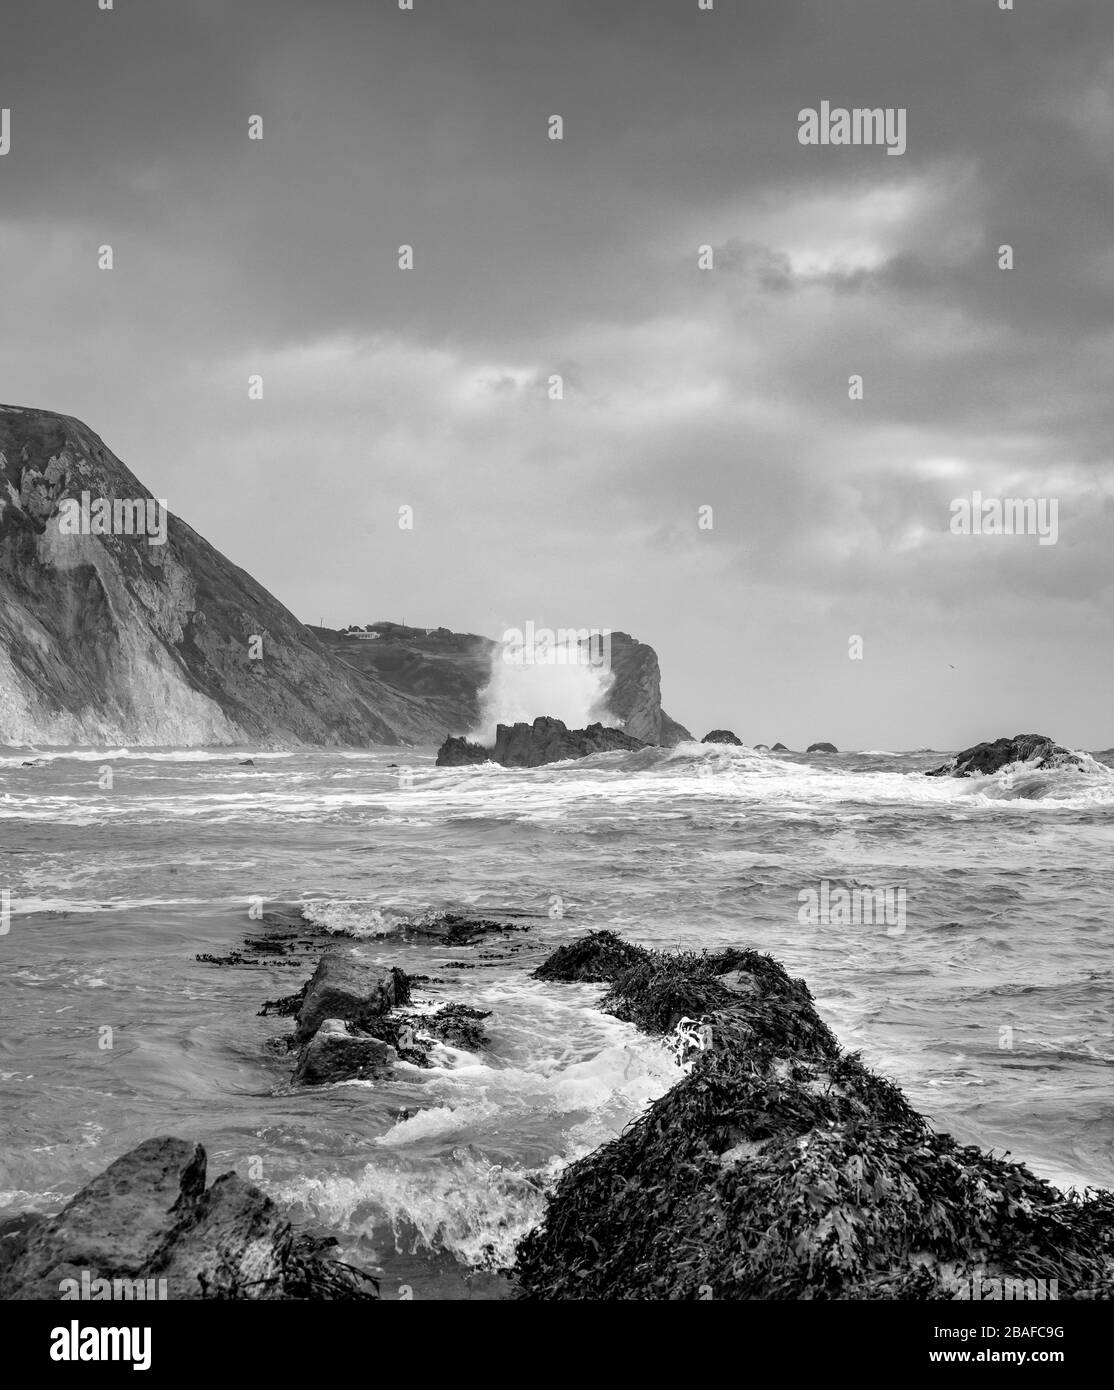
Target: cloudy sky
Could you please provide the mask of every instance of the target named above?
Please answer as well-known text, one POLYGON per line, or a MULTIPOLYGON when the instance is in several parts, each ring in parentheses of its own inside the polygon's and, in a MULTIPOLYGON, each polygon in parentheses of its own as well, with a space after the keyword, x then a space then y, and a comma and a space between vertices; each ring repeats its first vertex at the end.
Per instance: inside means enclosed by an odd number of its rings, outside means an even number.
POLYGON ((696 732, 727 725, 745 740, 871 748, 948 747, 1034 730, 1086 747, 1114 745, 1114 190, 1114 6, 1098 0, 860 0, 606 0, 417 0, 409 13, 392 0, 119 0, 4 0, 0 106, 10 109, 11 150, 0 159, 0 399, 82 417, 155 493, 305 620, 340 625, 386 618, 497 635, 525 624, 626 629, 659 650, 666 708, 696 732), (907 151, 799 144, 797 113, 821 103, 907 110, 907 151), (1058 537, 952 535, 951 502, 981 494, 1058 501, 1058 537), (414 270, 398 269, 400 244, 414 246, 414 270), (398 529, 399 506, 414 507, 414 531, 398 529), (546 138, 552 114, 564 118, 564 140, 546 138), (564 400, 549 399, 550 375, 564 377, 564 400), (97 267, 102 244, 114 247, 114 270, 97 267), (1014 246, 1014 269, 999 269, 1000 245, 1014 246), (247 399, 253 373, 264 377, 263 400, 247 399), (248 140, 250 116, 263 116, 263 140, 248 140), (703 245, 714 247, 714 270, 697 268, 703 245), (850 375, 863 376, 863 400, 849 399, 850 375))

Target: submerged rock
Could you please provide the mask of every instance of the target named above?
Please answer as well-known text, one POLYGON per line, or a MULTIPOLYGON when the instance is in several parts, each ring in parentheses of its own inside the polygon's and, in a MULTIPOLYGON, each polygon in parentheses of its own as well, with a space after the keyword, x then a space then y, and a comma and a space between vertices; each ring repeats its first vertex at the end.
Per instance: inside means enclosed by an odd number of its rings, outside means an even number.
POLYGON ((400 923, 394 930, 395 934, 406 940, 431 940, 448 947, 472 945, 490 936, 529 931, 529 925, 515 925, 486 919, 472 918, 456 913, 445 913, 433 918, 400 923))
POLYGON ((455 737, 447 738, 438 751, 437 766, 461 766, 493 761, 507 767, 530 767, 612 751, 632 751, 647 746, 644 742, 619 730, 596 723, 579 730, 569 730, 561 720, 541 715, 531 723, 498 724, 495 743, 490 749, 455 737))
POLYGON ((809 745, 806 751, 808 753, 818 752, 827 753, 838 753, 836 746, 828 742, 820 742, 809 745))
POLYGON ((1077 767, 1083 764, 1078 756, 1046 736, 1034 734, 1000 738, 992 742, 984 742, 962 751, 942 766, 926 773, 927 776, 942 776, 965 777, 979 774, 990 775, 1009 765, 1020 762, 1032 762, 1036 768, 1077 767))
POLYGON ((327 1084, 347 1080, 377 1078, 387 1075, 398 1055, 394 1048, 379 1038, 355 1032, 342 1019, 330 1018, 322 1022, 312 1037, 301 1048, 292 1081, 313 1085, 327 1084))
POLYGON ((514 1273, 520 1297, 542 1300, 949 1299, 971 1277, 1057 1279, 1061 1298, 1109 1298, 1114 1291, 1114 1193, 1063 1194, 1019 1165, 934 1132, 897 1088, 845 1052, 816 1011, 806 985, 769 957, 752 950, 667 954, 627 946, 608 932, 563 947, 536 973, 542 978, 612 978, 601 1008, 647 1032, 687 1041, 693 1067, 616 1139, 567 1168, 548 1200, 544 1221, 519 1243, 514 1273))
POLYGON ((700 741, 704 744, 725 744, 737 746, 743 746, 742 741, 730 730, 717 729, 710 732, 700 741))
POLYGON ((58 1299, 67 1291, 65 1280, 122 1280, 127 1291, 114 1297, 134 1297, 134 1281, 164 1280, 169 1299, 237 1299, 378 1298, 378 1286, 372 1277, 325 1257, 323 1251, 336 1242, 295 1233, 269 1196, 233 1173, 222 1175, 206 1190, 206 1155, 201 1145, 169 1136, 145 1140, 90 1182, 55 1217, 26 1218, 12 1239, 0 1241, 0 1299, 58 1299))
POLYGON ((442 1007, 436 1014, 420 1019, 424 1028, 447 1043, 467 1051, 478 1052, 490 1046, 490 1040, 481 1026, 482 1020, 490 1017, 491 1011, 483 1011, 458 1003, 452 1003, 442 1007))

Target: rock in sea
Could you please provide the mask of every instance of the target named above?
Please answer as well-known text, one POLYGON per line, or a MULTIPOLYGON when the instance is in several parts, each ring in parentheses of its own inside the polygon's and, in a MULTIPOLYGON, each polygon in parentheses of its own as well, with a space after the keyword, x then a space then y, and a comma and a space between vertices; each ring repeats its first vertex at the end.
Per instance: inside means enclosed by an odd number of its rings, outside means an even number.
POLYGON ((541 715, 530 724, 522 722, 510 726, 498 724, 495 743, 490 749, 458 737, 447 738, 438 751, 436 766, 461 766, 493 762, 509 767, 530 767, 612 751, 633 751, 648 745, 620 730, 596 723, 579 730, 569 730, 561 720, 541 715))
POLYGON ((547 1201, 544 1220, 519 1242, 513 1274, 519 1297, 533 1300, 648 1301, 847 1299, 953 1300, 972 1279, 1057 1280, 1060 1298, 1109 1299, 1114 1293, 1114 1192, 1062 1193, 1017 1162, 957 1142, 929 1126, 893 1084, 844 1051, 815 1009, 807 986, 767 955, 751 949, 669 953, 644 950, 603 931, 562 946, 535 974, 543 980, 610 979, 602 1010, 662 1038, 688 1070, 616 1138, 565 1169, 547 1201))
POLYGON ((296 1040, 299 1044, 306 1042, 326 1020, 344 1020, 359 1028, 375 1022, 392 1008, 409 1002, 410 992, 408 977, 397 967, 385 968, 340 952, 328 952, 320 961, 307 987, 305 996, 297 1015, 296 1040))
POLYGON ((979 774, 990 775, 1005 767, 1018 762, 1030 762, 1037 768, 1077 767, 1082 765, 1082 759, 1044 735, 1016 735, 1011 738, 1002 737, 992 742, 984 742, 962 751, 947 763, 927 773, 928 776, 966 777, 979 774))
POLYGON ((62 1281, 73 1280, 78 1288, 83 1278, 123 1282, 127 1292, 111 1292, 111 1297, 135 1297, 135 1281, 142 1281, 154 1298, 163 1279, 167 1299, 377 1299, 376 1280, 322 1254, 335 1240, 296 1234, 277 1206, 260 1189, 230 1171, 206 1188, 206 1154, 201 1145, 168 1136, 143 1141, 91 1181, 55 1216, 25 1216, 0 1225, 0 1299, 59 1300, 68 1290, 62 1281))
POLYGON ((331 1018, 323 1021, 311 1039, 302 1047, 292 1080, 311 1085, 328 1084, 347 1080, 377 1078, 387 1075, 398 1055, 394 1048, 378 1038, 354 1032, 342 1019, 331 1018))

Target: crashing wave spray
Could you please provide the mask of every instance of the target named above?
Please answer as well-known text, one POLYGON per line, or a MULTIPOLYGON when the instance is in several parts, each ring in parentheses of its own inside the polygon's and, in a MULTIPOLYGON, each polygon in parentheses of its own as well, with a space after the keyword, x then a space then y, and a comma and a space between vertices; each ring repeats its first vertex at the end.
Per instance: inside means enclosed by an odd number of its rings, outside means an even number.
POLYGON ((485 744, 494 741, 498 723, 532 722, 536 717, 546 715, 560 719, 570 728, 582 728, 597 721, 621 728, 623 722, 609 710, 608 700, 612 684, 610 629, 537 629, 531 620, 523 629, 508 629, 492 652, 490 680, 480 692, 480 720, 468 737, 485 744))

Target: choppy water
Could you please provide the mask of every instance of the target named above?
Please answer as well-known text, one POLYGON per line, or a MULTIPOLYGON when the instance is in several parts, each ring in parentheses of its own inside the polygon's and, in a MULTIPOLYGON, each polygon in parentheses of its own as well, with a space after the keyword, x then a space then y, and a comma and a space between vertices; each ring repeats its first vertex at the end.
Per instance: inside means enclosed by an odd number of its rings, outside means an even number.
POLYGON ((1058 1183, 1114 1185, 1114 923, 1114 754, 1102 753, 1090 772, 1022 772, 966 781, 922 777, 941 754, 773 755, 689 744, 526 771, 433 768, 433 750, 272 754, 244 751, 46 754, 43 766, 20 767, 27 752, 0 757, 0 887, 10 894, 9 930, 0 937, 0 1115, 0 1209, 55 1206, 131 1144, 160 1132, 201 1140, 209 1150, 211 1175, 234 1168, 292 1206, 299 1219, 341 1231, 351 1257, 382 1267, 386 1297, 493 1297, 502 1290, 490 1267, 538 1217, 544 1189, 565 1163, 614 1135, 678 1074, 661 1045, 594 1011, 597 988, 544 986, 526 974, 552 944, 601 926, 660 947, 753 944, 805 978, 840 1039, 901 1084, 917 1107, 963 1140, 1009 1151, 1058 1183), (421 997, 490 1008, 491 1051, 479 1057, 446 1049, 432 1072, 402 1066, 391 1081, 296 1091, 286 1085, 290 1064, 265 1048, 289 1023, 256 1015, 263 1000, 295 990, 309 970, 231 969, 196 963, 196 952, 225 953, 255 929, 247 908, 256 895, 272 905, 301 899, 322 925, 367 937, 380 960, 447 979, 421 997), (397 919, 451 907, 532 924, 533 946, 515 959, 401 943, 386 934, 397 919), (905 889, 905 927, 801 925, 799 894, 826 879, 834 886, 905 889))

